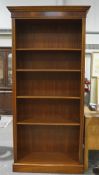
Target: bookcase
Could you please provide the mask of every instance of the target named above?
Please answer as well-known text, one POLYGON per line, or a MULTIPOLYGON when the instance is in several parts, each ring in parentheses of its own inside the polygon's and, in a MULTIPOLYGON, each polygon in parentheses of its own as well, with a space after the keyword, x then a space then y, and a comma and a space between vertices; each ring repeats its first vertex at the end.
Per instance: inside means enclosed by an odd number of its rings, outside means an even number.
POLYGON ((14 158, 13 171, 26 172, 36 172, 69 173, 82 173, 84 169, 83 158, 83 139, 84 117, 83 107, 84 95, 84 68, 85 46, 85 28, 86 14, 90 6, 43 6, 25 7, 20 6, 18 7, 8 7, 11 13, 12 17, 13 47, 13 110, 14 120, 13 124, 14 128, 14 158))

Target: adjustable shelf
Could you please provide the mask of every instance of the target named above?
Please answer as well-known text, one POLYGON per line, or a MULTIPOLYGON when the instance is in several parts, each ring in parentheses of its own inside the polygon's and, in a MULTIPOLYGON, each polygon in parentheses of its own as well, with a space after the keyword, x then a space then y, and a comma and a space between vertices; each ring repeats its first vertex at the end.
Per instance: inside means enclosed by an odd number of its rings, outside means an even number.
POLYGON ((16 48, 16 51, 26 51, 24 52, 29 51, 81 51, 81 48, 60 48, 56 47, 58 48, 16 48))
POLYGON ((23 172, 56 173, 63 173, 82 174, 84 170, 83 153, 83 139, 84 117, 83 103, 84 99, 84 68, 85 46, 85 19, 87 11, 90 7, 86 6, 41 6, 27 7, 7 7, 11 12, 13 20, 12 24, 13 28, 13 83, 13 103, 14 108, 13 112, 14 124, 13 129, 14 127, 14 158, 13 171, 23 172))
POLYGON ((67 99, 72 99, 79 100, 80 98, 81 97, 77 97, 75 96, 76 97, 70 96, 72 97, 68 96, 64 97, 66 96, 16 96, 17 99, 64 99, 62 100, 67 99))
POLYGON ((81 70, 76 70, 72 69, 74 70, 66 69, 68 70, 62 69, 16 69, 17 72, 81 72, 81 70))
POLYGON ((80 123, 79 122, 69 121, 64 120, 66 119, 62 120, 57 120, 57 117, 55 122, 54 120, 51 121, 50 119, 48 120, 45 119, 47 118, 43 119, 38 119, 38 122, 35 116, 35 118, 33 119, 29 118, 31 119, 29 119, 17 122, 18 125, 50 125, 65 126, 80 126, 80 123))

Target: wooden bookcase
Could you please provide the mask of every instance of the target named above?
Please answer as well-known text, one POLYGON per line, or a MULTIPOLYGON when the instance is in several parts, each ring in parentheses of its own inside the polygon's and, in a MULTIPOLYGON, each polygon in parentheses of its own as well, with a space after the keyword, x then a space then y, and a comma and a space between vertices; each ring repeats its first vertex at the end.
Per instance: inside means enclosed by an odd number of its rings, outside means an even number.
POLYGON ((44 6, 39 7, 34 7, 7 7, 11 11, 12 17, 13 43, 13 92, 14 136, 14 161, 13 170, 23 172, 42 172, 75 173, 82 173, 84 169, 83 162, 83 138, 84 116, 83 108, 84 92, 84 68, 85 46, 85 28, 86 14, 90 6, 54 6, 50 7, 44 6))

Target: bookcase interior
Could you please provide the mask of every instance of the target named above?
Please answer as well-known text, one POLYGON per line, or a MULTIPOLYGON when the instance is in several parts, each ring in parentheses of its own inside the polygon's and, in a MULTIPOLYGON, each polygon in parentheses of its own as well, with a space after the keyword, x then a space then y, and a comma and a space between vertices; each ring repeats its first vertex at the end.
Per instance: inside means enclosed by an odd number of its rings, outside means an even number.
POLYGON ((41 50, 43 51, 17 51, 16 58, 16 68, 20 70, 28 70, 35 69, 33 70, 44 69, 54 69, 59 70, 57 69, 70 70, 80 70, 81 68, 81 51, 59 51, 61 50, 57 51, 53 50, 54 51, 45 51, 41 50))
POLYGON ((80 125, 80 100, 73 100, 55 99, 21 99, 17 99, 17 122, 27 124, 39 124, 40 126, 40 122, 42 125, 42 123, 48 125, 55 125, 53 124, 60 125, 64 125, 68 124, 73 125, 77 124, 80 125))
POLYGON ((17 143, 18 149, 17 147, 18 155, 18 161, 33 163, 45 163, 47 160, 50 164, 52 162, 61 163, 65 162, 64 163, 68 162, 68 159, 71 160, 71 164, 73 161, 77 162, 79 158, 78 154, 79 144, 79 125, 78 127, 72 126, 67 127, 63 126, 25 126, 21 125, 23 126, 18 126, 18 131, 17 138, 18 136, 17 143), (60 157, 57 156, 61 155, 60 156, 60 157))
POLYGON ((82 21, 79 19, 72 20, 56 19, 35 19, 36 20, 28 19, 23 19, 21 20, 16 20, 16 47, 19 48, 76 48, 81 49, 81 45, 82 41, 81 42, 82 28, 82 21))
POLYGON ((17 75, 17 96, 63 96, 76 97, 80 97, 80 73, 76 72, 71 73, 65 72, 67 73, 61 72, 46 72, 48 73, 42 72, 18 72, 17 75))

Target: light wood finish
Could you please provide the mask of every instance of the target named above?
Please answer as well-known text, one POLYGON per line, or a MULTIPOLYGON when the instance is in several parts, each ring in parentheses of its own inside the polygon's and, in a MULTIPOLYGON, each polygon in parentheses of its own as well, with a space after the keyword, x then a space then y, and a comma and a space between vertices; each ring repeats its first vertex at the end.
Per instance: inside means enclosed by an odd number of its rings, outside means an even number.
POLYGON ((87 108, 89 107, 85 107, 85 149, 84 162, 85 170, 89 169, 88 168, 88 151, 91 150, 99 150, 99 112, 93 111, 91 111, 87 108))
POLYGON ((51 7, 44 6, 38 7, 8 7, 11 13, 13 20, 13 72, 13 78, 14 86, 13 84, 14 98, 14 162, 13 169, 14 171, 27 172, 74 173, 82 173, 84 168, 83 157, 83 130, 84 122, 83 124, 84 116, 83 106, 84 94, 84 77, 85 37, 85 27, 86 13, 90 6, 49 6, 51 7))

